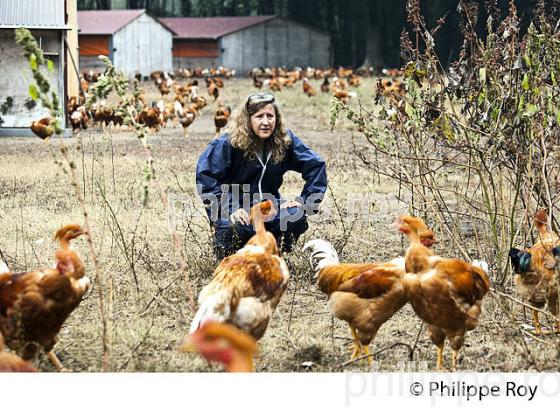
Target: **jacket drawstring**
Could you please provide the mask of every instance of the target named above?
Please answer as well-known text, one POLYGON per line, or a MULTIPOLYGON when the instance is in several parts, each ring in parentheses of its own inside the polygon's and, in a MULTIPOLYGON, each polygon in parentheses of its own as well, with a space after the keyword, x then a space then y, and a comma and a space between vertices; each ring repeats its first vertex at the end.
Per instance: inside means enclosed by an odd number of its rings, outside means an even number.
POLYGON ((262 166, 263 168, 258 183, 258 188, 260 197, 259 200, 262 200, 263 197, 262 192, 262 188, 261 184, 265 173, 267 165, 271 156, 272 152, 271 151, 267 153, 266 162, 263 163, 263 161, 260 157, 259 155, 256 155, 258 160, 262 166))

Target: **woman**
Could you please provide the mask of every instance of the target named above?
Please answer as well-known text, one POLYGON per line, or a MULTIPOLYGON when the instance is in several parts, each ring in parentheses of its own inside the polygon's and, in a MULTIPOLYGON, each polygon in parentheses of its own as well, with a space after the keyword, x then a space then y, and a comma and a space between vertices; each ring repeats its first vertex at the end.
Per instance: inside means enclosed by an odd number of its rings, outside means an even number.
POLYGON ((283 252, 290 252, 297 238, 308 228, 305 212, 314 212, 321 201, 327 188, 326 166, 324 161, 289 130, 285 129, 274 95, 269 92, 250 95, 229 127, 229 132, 212 141, 198 159, 196 174, 197 189, 206 205, 211 224, 215 230, 214 248, 217 257, 221 259, 241 248, 255 233, 251 225, 248 211, 254 203, 267 199, 275 199, 279 212, 265 224, 268 231, 274 234, 283 252), (283 181, 283 175, 290 170, 301 173, 305 183, 300 196, 294 200, 282 201, 279 191, 283 181))

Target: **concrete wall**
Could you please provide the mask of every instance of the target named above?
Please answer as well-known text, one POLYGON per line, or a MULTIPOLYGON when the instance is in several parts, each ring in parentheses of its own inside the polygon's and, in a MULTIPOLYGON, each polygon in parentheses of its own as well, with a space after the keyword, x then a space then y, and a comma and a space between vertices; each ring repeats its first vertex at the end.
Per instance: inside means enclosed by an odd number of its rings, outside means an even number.
POLYGON ((113 62, 116 67, 124 70, 129 77, 132 77, 135 73, 139 72, 143 75, 148 75, 153 71, 160 70, 171 71, 172 67, 172 33, 164 28, 161 24, 147 14, 143 14, 113 35, 113 62))
MULTIPOLYGON (((6 115, 2 115, 3 123, 0 128, 28 128, 33 120, 37 120, 48 112, 38 101, 35 108, 28 110, 23 104, 30 98, 28 92, 29 86, 33 81, 28 61, 23 54, 22 49, 15 41, 13 29, 0 30, 0 102, 4 102, 9 95, 14 99, 14 106, 6 115)), ((45 68, 44 72, 48 75, 51 85, 58 94, 63 104, 63 86, 64 82, 62 74, 61 59, 63 52, 61 41, 61 32, 54 30, 33 30, 32 32, 44 52, 49 53, 44 56, 53 61, 55 68, 51 74, 45 68)))
POLYGON ((223 37, 221 46, 224 50, 222 54, 221 64, 226 67, 235 69, 239 75, 243 75, 252 68, 262 66, 286 66, 290 68, 294 66, 307 67, 305 66, 322 67, 331 65, 331 59, 330 38, 328 34, 298 23, 280 18, 275 18, 259 25, 242 30, 223 37))

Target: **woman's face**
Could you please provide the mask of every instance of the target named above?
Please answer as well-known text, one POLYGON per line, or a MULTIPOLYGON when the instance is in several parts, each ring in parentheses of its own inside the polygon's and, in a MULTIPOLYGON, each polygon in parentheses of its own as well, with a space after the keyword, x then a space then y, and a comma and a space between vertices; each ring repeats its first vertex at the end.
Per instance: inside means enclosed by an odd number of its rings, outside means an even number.
POLYGON ((251 127, 254 133, 259 139, 264 140, 268 139, 272 134, 275 128, 276 120, 276 115, 275 110, 272 104, 268 104, 252 115, 251 115, 250 119, 251 127))

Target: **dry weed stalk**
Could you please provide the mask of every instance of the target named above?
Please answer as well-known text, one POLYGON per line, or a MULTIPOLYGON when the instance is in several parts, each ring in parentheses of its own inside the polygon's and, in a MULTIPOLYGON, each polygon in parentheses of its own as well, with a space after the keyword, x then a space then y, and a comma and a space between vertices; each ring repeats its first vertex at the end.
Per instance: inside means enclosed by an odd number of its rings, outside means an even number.
MULTIPOLYGON (((17 43, 23 47, 25 56, 29 61, 35 83, 29 85, 29 93, 33 100, 39 99, 43 107, 49 110, 51 122, 55 130, 55 134, 61 136, 63 132, 59 122, 59 118, 61 114, 59 98, 56 91, 52 90, 48 79, 41 70, 41 66, 46 65, 49 71, 53 71, 53 63, 43 57, 42 51, 29 30, 24 28, 15 29, 17 43)), ((95 283, 99 290, 99 311, 102 327, 103 363, 103 371, 110 370, 110 347, 108 329, 108 322, 106 317, 104 296, 103 294, 104 282, 91 232, 91 228, 84 198, 81 194, 75 172, 75 163, 69 156, 68 150, 63 138, 59 138, 59 150, 65 163, 58 161, 57 156, 49 143, 49 149, 56 162, 68 176, 83 216, 86 237, 95 272, 95 283)))
MULTIPOLYGON (((86 107, 91 107, 95 102, 103 100, 114 90, 120 99, 114 110, 124 116, 124 124, 132 127, 141 143, 145 154, 146 162, 144 169, 144 190, 143 201, 145 206, 148 200, 150 182, 154 183, 164 209, 168 207, 168 197, 160 182, 154 165, 155 161, 147 140, 148 127, 136 121, 139 112, 142 108, 140 101, 141 90, 137 80, 133 81, 132 96, 127 96, 128 86, 128 80, 124 74, 116 69, 108 57, 101 56, 106 69, 92 88, 92 95, 86 102, 86 107)), ((175 228, 170 230, 176 253, 180 261, 184 278, 185 286, 191 312, 194 316, 195 304, 192 287, 190 282, 186 259, 182 242, 175 228)))

